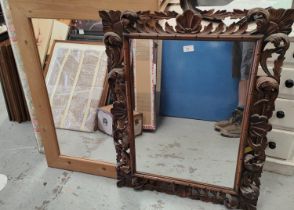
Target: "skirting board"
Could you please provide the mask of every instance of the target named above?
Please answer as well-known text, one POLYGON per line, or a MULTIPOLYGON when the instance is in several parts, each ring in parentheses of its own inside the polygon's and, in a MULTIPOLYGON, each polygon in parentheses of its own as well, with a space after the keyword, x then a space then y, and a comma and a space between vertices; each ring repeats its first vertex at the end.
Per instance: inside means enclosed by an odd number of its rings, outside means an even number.
POLYGON ((290 176, 294 175, 294 162, 292 162, 285 160, 281 160, 269 157, 267 157, 266 160, 263 170, 267 171, 284 175, 286 175, 290 176))

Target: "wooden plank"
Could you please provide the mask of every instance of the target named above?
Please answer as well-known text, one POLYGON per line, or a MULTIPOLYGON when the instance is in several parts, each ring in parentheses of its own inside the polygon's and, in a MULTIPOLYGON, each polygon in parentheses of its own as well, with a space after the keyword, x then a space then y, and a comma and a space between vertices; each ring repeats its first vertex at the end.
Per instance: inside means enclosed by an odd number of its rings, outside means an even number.
POLYGON ((11 5, 11 11, 12 17, 14 24, 17 41, 22 58, 25 72, 31 92, 36 115, 32 120, 36 120, 38 123, 38 128, 36 128, 40 135, 43 140, 44 147, 47 161, 49 165, 54 162, 58 158, 60 154, 55 129, 53 122, 53 116, 52 118, 50 103, 49 103, 47 91, 44 80, 43 73, 40 62, 39 55, 36 44, 35 40, 31 21, 24 15, 23 11, 18 8, 11 5))
POLYGON ((57 161, 50 166, 52 167, 74 171, 75 171, 96 175, 112 178, 116 178, 116 168, 114 164, 106 162, 93 160, 78 158, 77 158, 61 155, 58 161, 57 161))
POLYGON ((18 8, 22 9, 24 13, 27 17, 42 18, 52 18, 75 19, 90 19, 95 20, 99 18, 98 11, 101 10, 149 10, 153 11, 158 10, 158 0, 148 0, 148 2, 141 0, 142 1, 134 0, 72 0, 56 0, 52 1, 44 0, 11 0, 11 5, 18 8))

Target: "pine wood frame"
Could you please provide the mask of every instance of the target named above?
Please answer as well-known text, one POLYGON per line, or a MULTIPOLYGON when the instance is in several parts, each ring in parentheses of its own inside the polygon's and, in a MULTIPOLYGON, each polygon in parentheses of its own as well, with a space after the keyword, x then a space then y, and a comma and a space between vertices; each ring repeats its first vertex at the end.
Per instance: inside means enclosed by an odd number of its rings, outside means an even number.
POLYGON ((105 33, 104 40, 108 57, 109 83, 114 100, 112 112, 113 116, 114 141, 117 154, 117 170, 118 180, 117 184, 119 187, 126 186, 139 190, 154 190, 184 197, 188 197, 225 205, 227 208, 240 209, 256 209, 259 194, 260 182, 267 144, 266 134, 272 128, 269 122, 274 109, 274 102, 278 95, 281 71, 285 53, 289 47, 289 40, 287 34, 291 33, 294 16, 294 10, 270 9, 235 10, 232 12, 211 10, 207 11, 196 10, 189 3, 184 5, 184 11, 182 15, 175 12, 152 12, 146 11, 142 12, 100 11, 105 33), (135 141, 132 114, 133 110, 132 103, 133 86, 129 44, 130 38, 144 39, 205 40, 218 41, 222 40, 231 41, 256 41, 255 54, 249 80, 250 81, 246 107, 244 113, 234 189, 209 184, 139 172, 136 171, 136 158, 135 141), (273 69, 268 70, 267 61, 273 54, 277 54, 273 69), (227 17, 241 19, 237 22, 227 26, 222 20, 227 17), (163 27, 159 21, 176 19, 176 26, 171 26, 167 21, 163 27), (258 65, 260 65, 266 76, 257 76, 258 65), (249 24, 256 24, 253 29, 249 29, 249 24), (267 49, 268 43, 272 43, 273 47, 267 49), (249 152, 244 152, 246 147, 250 147, 249 152))
POLYGON ((73 157, 60 154, 57 138, 52 115, 46 87, 33 30, 31 20, 33 18, 64 19, 99 19, 98 11, 104 9, 127 9, 140 10, 148 8, 153 11, 159 10, 158 0, 151 0, 146 5, 146 1, 130 0, 60 0, 56 1, 40 0, 9 0, 9 4, 11 11, 12 20, 14 27, 14 31, 20 53, 22 57, 22 61, 32 96, 32 103, 34 106, 36 114, 37 130, 44 144, 44 149, 48 166, 51 167, 87 173, 102 176, 116 178, 116 168, 114 164, 108 163, 101 161, 96 161, 73 157))

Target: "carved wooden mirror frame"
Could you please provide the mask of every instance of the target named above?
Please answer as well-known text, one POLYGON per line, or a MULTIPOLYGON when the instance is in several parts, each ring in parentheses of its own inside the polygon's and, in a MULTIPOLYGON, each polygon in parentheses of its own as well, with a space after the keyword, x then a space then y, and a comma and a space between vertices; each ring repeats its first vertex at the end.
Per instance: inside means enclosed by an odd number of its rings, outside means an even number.
POLYGON ((290 33, 294 18, 294 10, 274 9, 270 8, 266 9, 236 10, 232 12, 222 11, 201 11, 187 8, 181 15, 174 12, 156 12, 152 13, 148 11, 140 12, 103 11, 99 12, 103 22, 105 34, 104 40, 108 57, 109 82, 114 100, 114 106, 112 110, 113 118, 114 141, 117 154, 117 175, 119 187, 125 186, 132 187, 138 190, 153 190, 225 205, 227 208, 256 209, 259 192, 261 173, 266 156, 265 151, 267 144, 266 133, 272 129, 269 123, 274 107, 274 102, 278 95, 281 69, 285 54, 289 46, 288 34, 290 33), (251 72, 249 89, 246 106, 239 150, 234 189, 144 173, 136 172, 132 108, 129 49, 129 38, 199 40, 256 41, 255 54, 253 61, 253 67, 251 72), (267 65, 267 60, 274 54, 278 55, 271 70, 267 65), (222 21, 227 17, 241 19, 237 22, 227 25, 222 21), (176 27, 170 26, 167 21, 162 27, 160 21, 169 20, 176 19, 176 27), (259 64, 266 76, 256 76, 259 64), (246 147, 251 147, 251 152, 244 152, 246 147), (274 45, 270 48, 265 47, 270 43, 274 45), (249 29, 250 24, 256 27, 249 29))

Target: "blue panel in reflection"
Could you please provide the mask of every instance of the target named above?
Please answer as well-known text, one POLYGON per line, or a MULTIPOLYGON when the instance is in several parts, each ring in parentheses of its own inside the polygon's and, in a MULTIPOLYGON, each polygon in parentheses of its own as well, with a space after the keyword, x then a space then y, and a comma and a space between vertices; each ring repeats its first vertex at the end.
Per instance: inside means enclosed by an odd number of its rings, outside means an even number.
POLYGON ((236 107, 238 102, 238 80, 232 77, 232 42, 198 41, 163 41, 163 56, 161 98, 160 115, 189 118, 197 119, 215 121, 228 118, 236 107), (191 45, 195 46, 193 52, 184 52, 183 47, 191 45))

